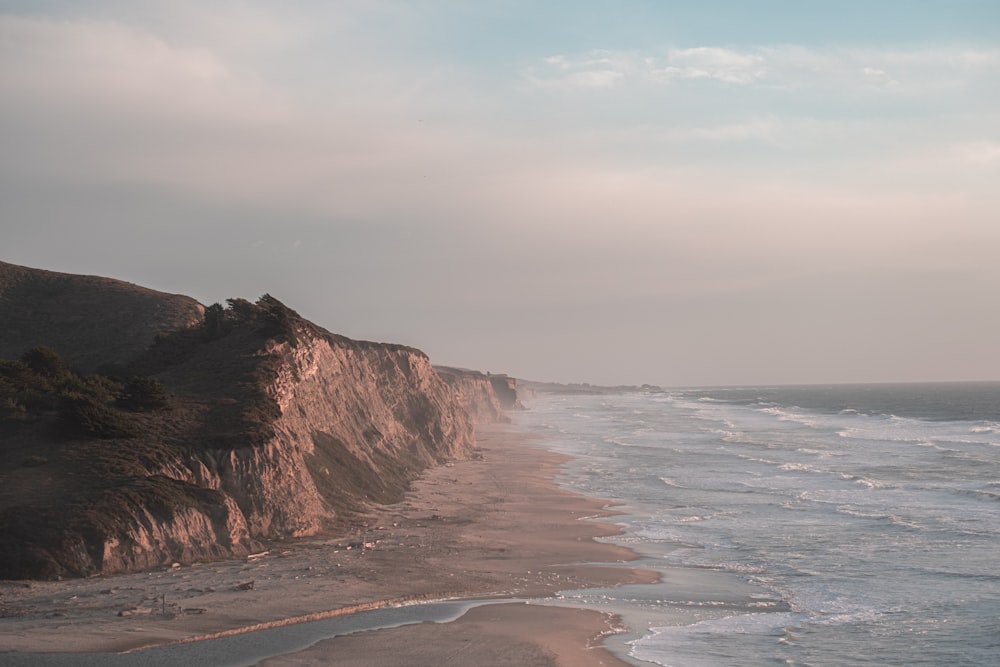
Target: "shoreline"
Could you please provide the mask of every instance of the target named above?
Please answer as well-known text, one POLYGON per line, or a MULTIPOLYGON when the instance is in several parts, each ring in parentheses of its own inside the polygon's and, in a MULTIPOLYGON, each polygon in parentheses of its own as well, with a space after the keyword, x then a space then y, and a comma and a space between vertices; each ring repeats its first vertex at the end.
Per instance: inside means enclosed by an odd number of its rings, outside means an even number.
MULTIPOLYGON (((506 426, 481 426, 476 430, 480 457, 441 465, 424 472, 401 503, 377 508, 353 521, 355 535, 322 536, 272 544, 267 552, 242 560, 200 564, 157 571, 57 582, 0 582, 0 650, 25 654, 47 652, 117 652, 203 640, 213 635, 242 633, 353 613, 374 604, 381 606, 406 600, 551 598, 557 591, 659 581, 657 573, 625 565, 639 556, 625 547, 599 542, 595 538, 619 534, 618 527, 589 520, 613 515, 604 502, 561 489, 553 479, 567 457, 545 449, 530 435, 506 426)), ((576 608, 505 603, 478 605, 449 623, 420 623, 324 639, 305 650, 263 660, 260 665, 319 664, 371 664, 372 655, 405 656, 408 664, 429 664, 460 650, 463 662, 496 664, 503 646, 519 658, 510 664, 564 665, 628 665, 599 645, 599 639, 615 630, 616 620, 601 612, 576 608)))

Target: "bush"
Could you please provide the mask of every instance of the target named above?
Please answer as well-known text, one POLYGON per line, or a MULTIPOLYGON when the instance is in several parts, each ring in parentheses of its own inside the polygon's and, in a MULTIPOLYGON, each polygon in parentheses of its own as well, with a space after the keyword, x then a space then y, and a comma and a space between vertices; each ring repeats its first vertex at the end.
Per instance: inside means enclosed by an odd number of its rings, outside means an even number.
POLYGON ((124 414, 96 401, 90 397, 82 395, 64 397, 58 419, 60 429, 67 437, 91 437, 103 439, 125 438, 137 436, 140 432, 134 421, 124 414))
POLYGON ((23 353, 22 362, 35 373, 52 380, 62 380, 71 374, 63 359, 53 350, 44 346, 40 346, 23 353))
POLYGON ((162 384, 154 378, 146 376, 135 376, 126 383, 117 402, 120 407, 134 412, 159 410, 169 407, 169 397, 162 384))
POLYGON ((52 380, 34 371, 25 363, 17 361, 0 361, 0 400, 3 404, 4 420, 23 421, 34 414, 57 407, 56 389, 52 380))
POLYGON ((95 398, 98 402, 109 403, 118 399, 121 395, 123 391, 123 382, 103 375, 91 375, 82 378, 82 387, 81 392, 89 395, 95 398))
POLYGON ((4 397, 0 399, 0 423, 22 423, 31 420, 25 407, 12 397, 4 397))

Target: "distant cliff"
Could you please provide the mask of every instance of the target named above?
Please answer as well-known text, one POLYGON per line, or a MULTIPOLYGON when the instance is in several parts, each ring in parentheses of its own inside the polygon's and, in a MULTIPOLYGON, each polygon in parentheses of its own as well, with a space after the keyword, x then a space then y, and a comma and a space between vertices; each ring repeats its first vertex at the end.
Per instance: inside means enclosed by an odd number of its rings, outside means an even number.
POLYGON ((478 371, 442 366, 434 366, 439 375, 453 391, 457 400, 464 405, 476 423, 507 423, 511 420, 505 411, 523 409, 517 397, 516 381, 508 376, 487 374, 478 371))
POLYGON ((163 295, 115 281, 69 276, 3 265, 0 269, 19 278, 11 292, 11 281, 0 283, 0 322, 8 322, 7 312, 18 313, 15 334, 0 333, 0 348, 10 360, 0 366, 0 578, 44 578, 118 572, 166 564, 247 554, 271 538, 309 535, 369 504, 397 501, 422 468, 471 454, 475 441, 469 413, 420 351, 402 346, 354 341, 323 330, 268 295, 253 303, 238 298, 205 308, 184 297, 163 295), (50 335, 48 329, 61 327, 67 317, 92 341, 101 337, 146 346, 129 357, 114 350, 93 354, 66 336, 50 335), (161 319, 136 325, 107 314, 99 304, 148 300, 161 319), (88 293, 92 310, 60 309, 68 294, 88 293), (113 364, 120 375, 98 376, 87 372, 113 364), (47 313, 46 324, 31 323, 31 313, 47 313), (38 339, 50 347, 24 354, 38 339), (23 285, 49 284, 50 288, 23 290, 23 285), (115 299, 101 296, 106 287, 115 299))

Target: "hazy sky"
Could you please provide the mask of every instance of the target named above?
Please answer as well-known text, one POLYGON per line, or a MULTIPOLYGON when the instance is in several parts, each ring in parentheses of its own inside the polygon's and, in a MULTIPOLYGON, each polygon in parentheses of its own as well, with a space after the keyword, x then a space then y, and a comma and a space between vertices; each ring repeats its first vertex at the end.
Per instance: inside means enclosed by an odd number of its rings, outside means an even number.
POLYGON ((435 362, 547 380, 670 385, 1000 379, 1000 3, 993 0, 684 1, 378 1, 0 0, 0 259, 43 269, 110 276, 211 302, 269 292, 320 325, 352 337, 404 343, 424 349, 435 362))

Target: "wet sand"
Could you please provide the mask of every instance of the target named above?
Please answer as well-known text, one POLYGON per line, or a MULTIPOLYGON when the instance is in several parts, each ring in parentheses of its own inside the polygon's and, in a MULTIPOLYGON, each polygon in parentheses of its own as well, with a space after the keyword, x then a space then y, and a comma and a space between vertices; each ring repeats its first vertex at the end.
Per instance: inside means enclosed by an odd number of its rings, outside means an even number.
MULTIPOLYGON (((348 533, 270 544, 267 552, 247 559, 178 567, 143 573, 58 582, 0 582, 0 651, 39 652, 120 651, 192 640, 257 626, 328 615, 332 611, 377 605, 386 600, 462 597, 543 597, 560 590, 656 581, 656 574, 622 565, 635 557, 629 550, 593 540, 617 532, 613 526, 585 519, 609 515, 602 502, 560 490, 551 480, 564 458, 541 448, 526 435, 506 427, 487 427, 479 431, 480 457, 427 470, 402 503, 384 507, 358 519, 348 533)), ((445 624, 424 623, 327 639, 304 651, 266 660, 263 665, 443 665, 447 664, 520 665, 625 665, 599 646, 600 637, 615 629, 616 620, 594 611, 522 604, 476 606, 457 621, 445 624)))

